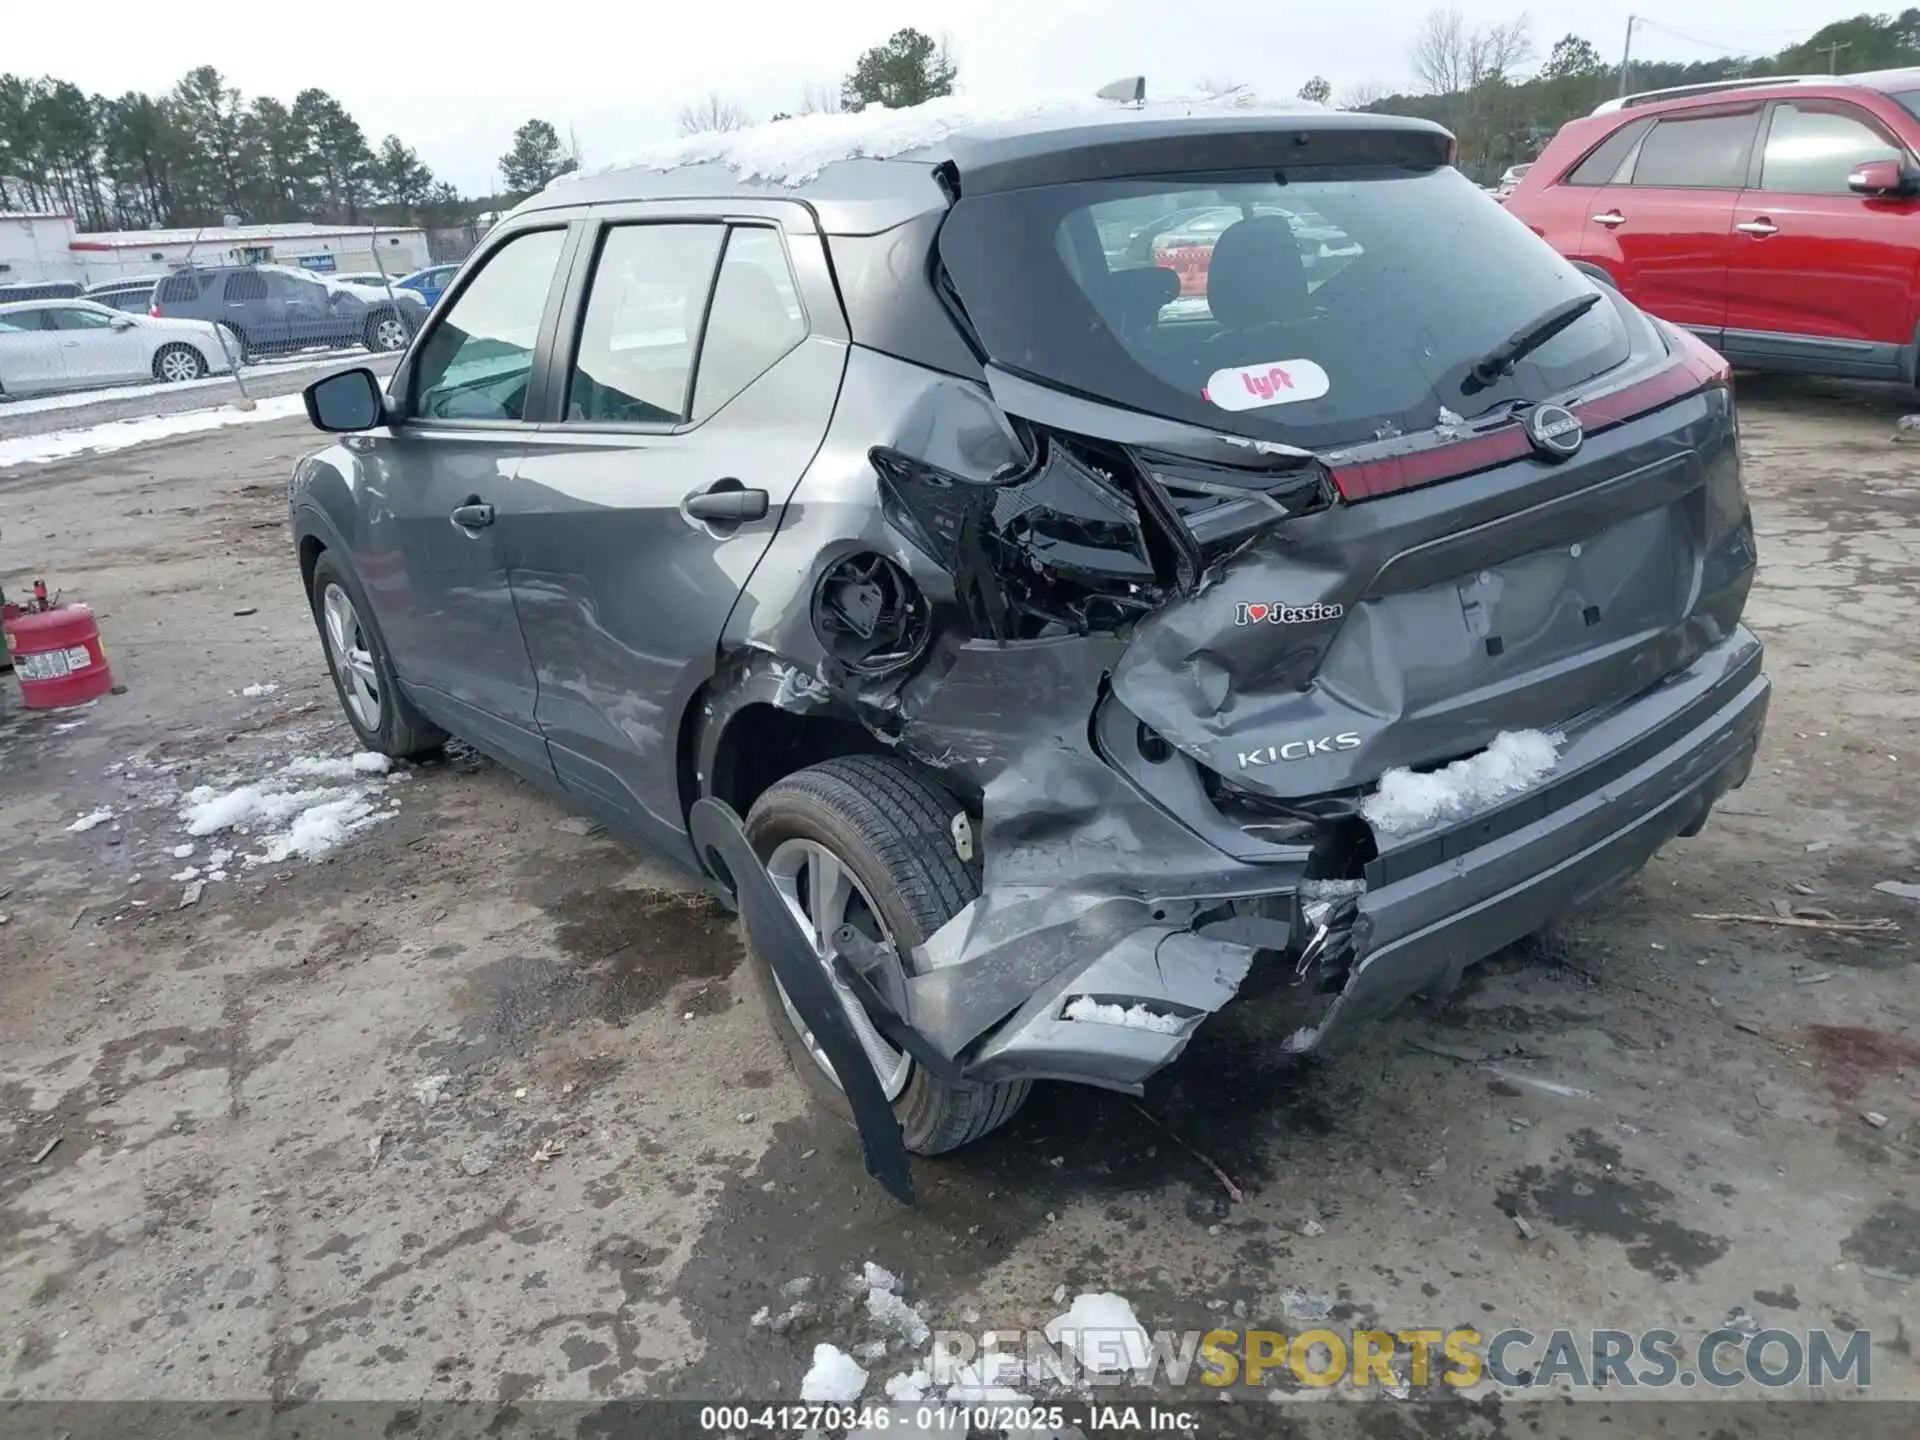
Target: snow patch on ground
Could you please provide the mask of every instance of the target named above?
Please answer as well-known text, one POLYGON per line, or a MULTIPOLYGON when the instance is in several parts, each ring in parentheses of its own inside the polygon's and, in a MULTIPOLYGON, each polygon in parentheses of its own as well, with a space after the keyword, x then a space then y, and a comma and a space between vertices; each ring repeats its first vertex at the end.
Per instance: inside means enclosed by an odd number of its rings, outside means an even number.
POLYGON ((792 186, 804 183, 832 163, 859 158, 891 159, 935 144, 956 131, 1011 123, 1044 115, 1083 116, 1089 121, 1152 119, 1225 109, 1243 113, 1296 113, 1325 110, 1306 101, 1271 99, 1243 89, 1215 96, 1167 97, 1136 108, 1100 104, 1085 95, 986 99, 975 96, 947 96, 895 110, 873 105, 859 112, 806 115, 729 132, 708 132, 643 147, 624 160, 558 177, 550 189, 628 168, 663 169, 706 163, 722 163, 746 179, 763 179, 792 186))
POLYGON ((1048 1321, 1043 1330, 1050 1345, 1071 1349, 1084 1369, 1096 1373, 1146 1370, 1152 1358, 1151 1340, 1137 1319, 1131 1305, 1124 1297, 1108 1292, 1093 1292, 1078 1294, 1067 1312, 1048 1321))
MULTIPOLYGON (((288 761, 276 774, 265 779, 225 789, 211 785, 196 786, 182 797, 180 813, 188 834, 198 836, 230 831, 259 839, 262 848, 244 857, 246 866, 278 863, 297 856, 310 859, 336 848, 357 833, 392 816, 394 801, 378 802, 378 778, 391 768, 390 758, 368 751, 343 757, 301 756, 288 761), (295 782, 316 780, 342 783, 301 785, 295 782)), ((208 879, 223 879, 232 851, 216 850, 207 858, 208 879)))
POLYGON ((114 820, 114 811, 108 807, 102 807, 80 817, 66 827, 68 833, 82 833, 114 820))
POLYGON ((1089 996, 1081 995, 1073 1000, 1063 1011, 1065 1018, 1077 1021, 1105 1024, 1169 1034, 1178 1033, 1183 1023, 1181 1017, 1157 1013, 1140 1002, 1128 1007, 1098 1002, 1089 996))
POLYGON ((1389 769, 1381 778, 1376 792, 1360 805, 1361 816, 1376 829, 1391 834, 1411 833, 1442 823, 1455 822, 1532 788, 1554 768, 1564 736, 1531 730, 1500 732, 1486 750, 1425 775, 1402 768, 1389 769))
POLYGON ((243 688, 240 693, 244 698, 259 698, 271 696, 276 693, 279 687, 276 683, 264 682, 249 685, 243 688))
POLYGON ((853 1401, 859 1397, 867 1382, 867 1373, 852 1357, 831 1344, 821 1343, 816 1345, 812 1364, 801 1382, 801 1401, 819 1403, 841 1403, 853 1401))
POLYGON ((45 463, 85 453, 105 453, 184 435, 196 434, 235 425, 282 420, 305 415, 304 398, 298 393, 261 400, 253 410, 244 411, 224 406, 110 422, 80 428, 0 439, 0 469, 24 464, 45 463))

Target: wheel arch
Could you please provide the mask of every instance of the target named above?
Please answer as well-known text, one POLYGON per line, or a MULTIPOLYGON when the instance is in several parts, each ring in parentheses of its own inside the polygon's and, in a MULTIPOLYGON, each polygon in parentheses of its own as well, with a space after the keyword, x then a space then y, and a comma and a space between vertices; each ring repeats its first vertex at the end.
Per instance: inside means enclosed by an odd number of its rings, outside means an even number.
POLYGON ((683 717, 678 755, 680 799, 686 813, 699 798, 720 798, 742 817, 766 789, 797 771, 829 759, 861 754, 888 755, 897 753, 876 736, 846 707, 822 697, 802 670, 766 652, 753 652, 723 666, 694 696, 683 717))

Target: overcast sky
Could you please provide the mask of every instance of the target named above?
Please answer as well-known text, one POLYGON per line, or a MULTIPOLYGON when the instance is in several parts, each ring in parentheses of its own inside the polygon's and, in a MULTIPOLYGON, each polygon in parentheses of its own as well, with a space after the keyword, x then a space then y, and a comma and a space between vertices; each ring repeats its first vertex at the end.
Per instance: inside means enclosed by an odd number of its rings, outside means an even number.
MULTIPOLYGON (((470 194, 494 189, 494 164, 520 121, 538 115, 575 134, 589 164, 618 159, 629 147, 670 134, 676 106, 716 90, 761 115, 796 106, 804 82, 837 82, 859 51, 907 24, 950 39, 964 91, 998 94, 1029 88, 1088 92, 1123 74, 1146 73, 1151 95, 1219 76, 1288 95, 1315 72, 1327 76, 1336 94, 1363 81, 1408 85, 1407 42, 1431 0, 1381 0, 1350 6, 1276 3, 1194 7, 1175 0, 836 0, 818 6, 570 0, 544 5, 328 5, 305 8, 301 18, 203 8, 178 14, 130 0, 97 0, 80 14, 46 0, 11 0, 0 50, 0 69, 66 78, 93 92, 163 91, 193 65, 212 63, 249 97, 321 86, 342 101, 375 143, 398 132, 438 174, 470 194)), ((1777 50, 1828 22, 1869 9, 1861 0, 1665 0, 1656 8, 1661 29, 1635 26, 1635 55, 1676 61, 1777 50)), ((1498 23, 1526 11, 1540 57, 1566 32, 1584 34, 1610 62, 1618 60, 1632 0, 1557 0, 1537 5, 1462 4, 1471 24, 1498 23)))

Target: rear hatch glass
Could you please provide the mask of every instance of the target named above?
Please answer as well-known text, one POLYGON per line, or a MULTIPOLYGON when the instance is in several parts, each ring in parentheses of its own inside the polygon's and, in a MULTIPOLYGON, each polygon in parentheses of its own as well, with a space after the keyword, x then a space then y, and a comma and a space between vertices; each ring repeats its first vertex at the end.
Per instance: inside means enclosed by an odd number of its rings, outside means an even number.
POLYGON ((1315 450, 1363 443, 1562 394, 1627 361, 1631 341, 1614 306, 1598 304, 1488 385, 1471 378, 1477 360, 1560 304, 1594 293, 1592 283, 1454 169, 1370 166, 1089 181, 989 193, 959 201, 941 231, 939 256, 987 355, 1002 367, 1091 397, 1221 431, 1315 450))

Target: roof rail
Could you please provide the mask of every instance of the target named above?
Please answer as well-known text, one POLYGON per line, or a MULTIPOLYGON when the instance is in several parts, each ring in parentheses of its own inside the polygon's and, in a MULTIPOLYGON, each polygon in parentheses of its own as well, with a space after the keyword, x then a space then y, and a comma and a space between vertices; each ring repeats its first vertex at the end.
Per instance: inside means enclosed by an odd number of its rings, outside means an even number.
POLYGON ((1768 86, 1819 83, 1843 83, 1845 77, 1830 75, 1781 75, 1750 77, 1700 83, 1640 92, 1602 102, 1590 114, 1599 115, 1675 98, 1768 86))

